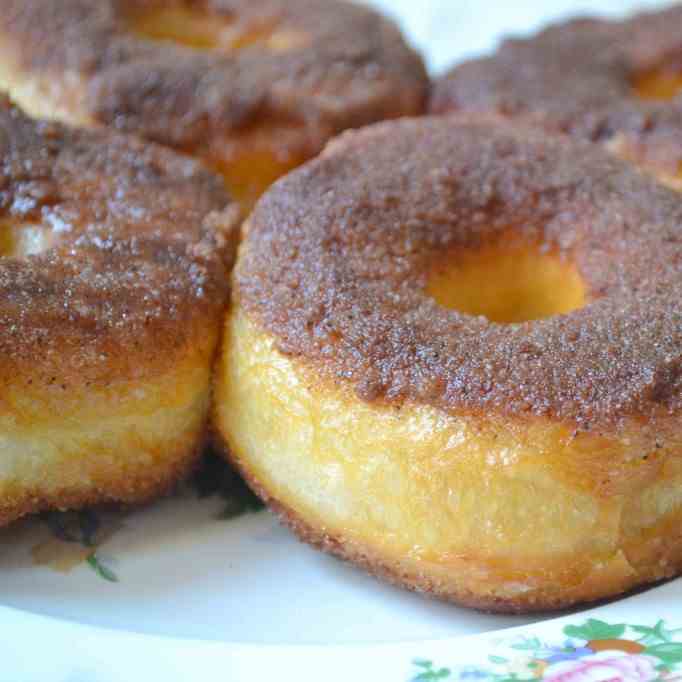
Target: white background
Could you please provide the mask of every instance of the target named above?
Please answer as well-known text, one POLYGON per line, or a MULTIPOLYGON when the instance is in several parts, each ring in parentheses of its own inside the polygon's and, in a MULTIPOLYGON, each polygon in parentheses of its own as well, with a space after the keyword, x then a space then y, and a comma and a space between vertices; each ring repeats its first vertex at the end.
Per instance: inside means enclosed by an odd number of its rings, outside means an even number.
POLYGON ((399 20, 414 44, 423 51, 433 71, 438 72, 459 60, 493 49, 500 37, 506 34, 522 35, 536 30, 549 21, 554 21, 578 14, 598 14, 610 16, 619 16, 633 10, 665 6, 673 3, 656 0, 428 0, 371 0, 365 3, 378 7, 399 20))

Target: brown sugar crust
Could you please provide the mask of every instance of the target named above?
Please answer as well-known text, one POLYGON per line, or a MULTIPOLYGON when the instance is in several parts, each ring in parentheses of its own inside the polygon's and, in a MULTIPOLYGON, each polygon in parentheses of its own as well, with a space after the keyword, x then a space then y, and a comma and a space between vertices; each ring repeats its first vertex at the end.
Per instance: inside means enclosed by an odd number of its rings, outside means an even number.
POLYGON ((682 210, 679 196, 625 163, 589 145, 501 121, 446 117, 386 123, 340 137, 322 156, 287 177, 267 193, 252 216, 236 275, 237 299, 252 320, 276 339, 279 351, 300 358, 334 381, 349 382, 363 401, 433 405, 450 413, 548 417, 594 431, 628 418, 644 424, 650 415, 679 415, 682 402, 682 210), (441 256, 502 239, 519 239, 573 262, 587 287, 589 305, 572 313, 524 323, 500 325, 440 307, 425 292, 427 275, 441 256))
POLYGON ((506 40, 493 56, 475 60, 457 66, 435 83, 430 111, 439 114, 455 111, 496 113, 507 117, 530 116, 547 128, 567 133, 579 139, 611 145, 616 152, 663 174, 675 177, 680 170, 682 142, 682 100, 678 98, 671 101, 645 101, 637 96, 635 86, 638 75, 660 68, 678 74, 682 69, 682 5, 662 11, 638 15, 626 21, 616 22, 594 19, 579 19, 550 27, 530 39, 506 40))
POLYGON ((312 155, 336 132, 377 120, 422 112, 429 84, 420 58, 407 47, 396 27, 374 11, 344 2, 321 0, 185 0, 105 0, 7 0, 0 18, 0 45, 16 59, 18 68, 28 74, 50 79, 50 89, 64 109, 83 108, 82 117, 180 149, 225 156, 230 134, 237 136, 267 125, 280 128, 278 155, 283 158, 312 155), (304 39, 284 51, 268 50, 258 43, 232 52, 199 51, 175 43, 150 40, 133 35, 125 18, 130 11, 177 6, 215 16, 217 21, 233 21, 236 35, 274 29, 288 31, 304 39))
POLYGON ((185 347, 207 327, 218 327, 226 293, 225 273, 232 256, 232 226, 227 218, 214 213, 230 202, 219 179, 201 168, 197 162, 177 156, 166 150, 109 133, 72 130, 55 123, 33 122, 5 100, 0 100, 0 221, 42 225, 53 233, 56 244, 43 253, 23 258, 0 258, 0 381, 15 384, 18 376, 66 392, 69 388, 106 386, 111 380, 152 378, 174 364, 185 347))
POLYGON ((196 162, 164 149, 105 131, 73 130, 56 123, 33 121, 0 97, 0 238, 10 225, 37 227, 49 234, 52 240, 41 253, 0 253, 0 464, 0 526, 30 512, 53 508, 65 509, 104 501, 141 502, 166 492, 195 462, 205 435, 210 371, 217 343, 227 292, 227 276, 234 254, 236 218, 221 180, 196 162))

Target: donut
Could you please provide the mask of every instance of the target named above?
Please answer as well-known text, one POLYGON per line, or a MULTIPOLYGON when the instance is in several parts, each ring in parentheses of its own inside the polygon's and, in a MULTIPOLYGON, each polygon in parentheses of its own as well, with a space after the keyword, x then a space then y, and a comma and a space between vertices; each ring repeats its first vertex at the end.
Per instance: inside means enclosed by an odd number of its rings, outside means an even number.
POLYGON ((206 435, 211 369, 221 329, 234 239, 234 213, 222 180, 196 162, 167 150, 105 131, 78 131, 58 123, 31 120, 4 98, 0 98, 0 525, 29 513, 109 502, 138 503, 155 497, 170 488, 193 464, 206 435))
POLYGON ((337 0, 74 0, 5 0, 0 18, 0 83, 23 108, 37 116, 54 117, 78 125, 103 124, 124 132, 133 133, 188 154, 199 156, 224 176, 231 193, 247 207, 276 178, 319 152, 328 138, 345 129, 388 118, 421 113, 426 105, 428 81, 422 61, 406 44, 395 26, 372 10, 337 0))
POLYGON ((282 179, 265 193, 250 218, 233 276, 233 294, 217 376, 214 422, 224 449, 256 491, 302 539, 400 585, 469 606, 501 612, 538 612, 617 594, 682 571, 682 204, 677 193, 595 146, 498 118, 427 117, 379 124, 340 136, 320 157, 282 179))
POLYGON ((465 112, 531 118, 534 123, 551 130, 603 145, 609 151, 643 167, 676 189, 682 189, 682 99, 676 96, 682 91, 682 5, 662 11, 638 15, 620 22, 583 18, 552 26, 531 38, 506 40, 494 55, 461 64, 436 81, 430 106, 431 113, 465 112))

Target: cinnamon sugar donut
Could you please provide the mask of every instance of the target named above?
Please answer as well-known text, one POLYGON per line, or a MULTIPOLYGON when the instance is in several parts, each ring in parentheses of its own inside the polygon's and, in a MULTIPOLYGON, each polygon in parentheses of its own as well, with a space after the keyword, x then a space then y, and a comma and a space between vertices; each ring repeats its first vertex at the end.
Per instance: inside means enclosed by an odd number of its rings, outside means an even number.
POLYGON ((228 451, 254 488, 304 540, 406 587, 479 608, 518 612, 549 609, 612 595, 682 571, 682 203, 676 193, 594 146, 503 122, 441 117, 382 124, 340 137, 318 158, 280 181, 264 195, 252 215, 234 275, 234 300, 226 323, 214 419, 228 451))
POLYGON ((492 113, 510 117, 527 116, 548 129, 567 133, 577 138, 602 144, 610 151, 646 168, 677 189, 682 189, 682 99, 678 96, 682 88, 682 5, 654 13, 640 14, 625 21, 616 22, 594 19, 579 19, 553 26, 528 39, 506 40, 493 56, 458 65, 436 83, 430 109, 432 113, 465 112, 492 113))
POLYGON ((228 199, 221 180, 192 161, 150 144, 126 139, 107 131, 87 132, 68 129, 57 123, 33 121, 0 97, 0 525, 33 511, 111 501, 140 502, 163 492, 191 466, 204 439, 209 401, 210 371, 220 329, 233 241, 229 215, 213 213, 226 207, 228 199))
POLYGON ((331 136, 345 129, 383 119, 422 113, 429 84, 421 59, 408 47, 395 26, 372 10, 339 0, 74 0, 5 0, 0 18, 0 82, 28 112, 81 125, 104 124, 200 157, 223 174, 232 193, 247 206, 276 178, 317 153, 331 136))

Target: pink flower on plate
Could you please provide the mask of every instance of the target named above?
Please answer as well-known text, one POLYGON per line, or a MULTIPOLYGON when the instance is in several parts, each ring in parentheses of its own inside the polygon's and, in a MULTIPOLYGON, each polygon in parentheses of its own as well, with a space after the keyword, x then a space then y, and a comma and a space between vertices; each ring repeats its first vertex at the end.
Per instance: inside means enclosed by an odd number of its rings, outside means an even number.
POLYGON ((616 651, 603 651, 588 657, 572 661, 565 661, 548 667, 542 679, 546 681, 557 682, 652 682, 660 677, 655 667, 660 661, 654 657, 638 654, 634 655, 616 651))

